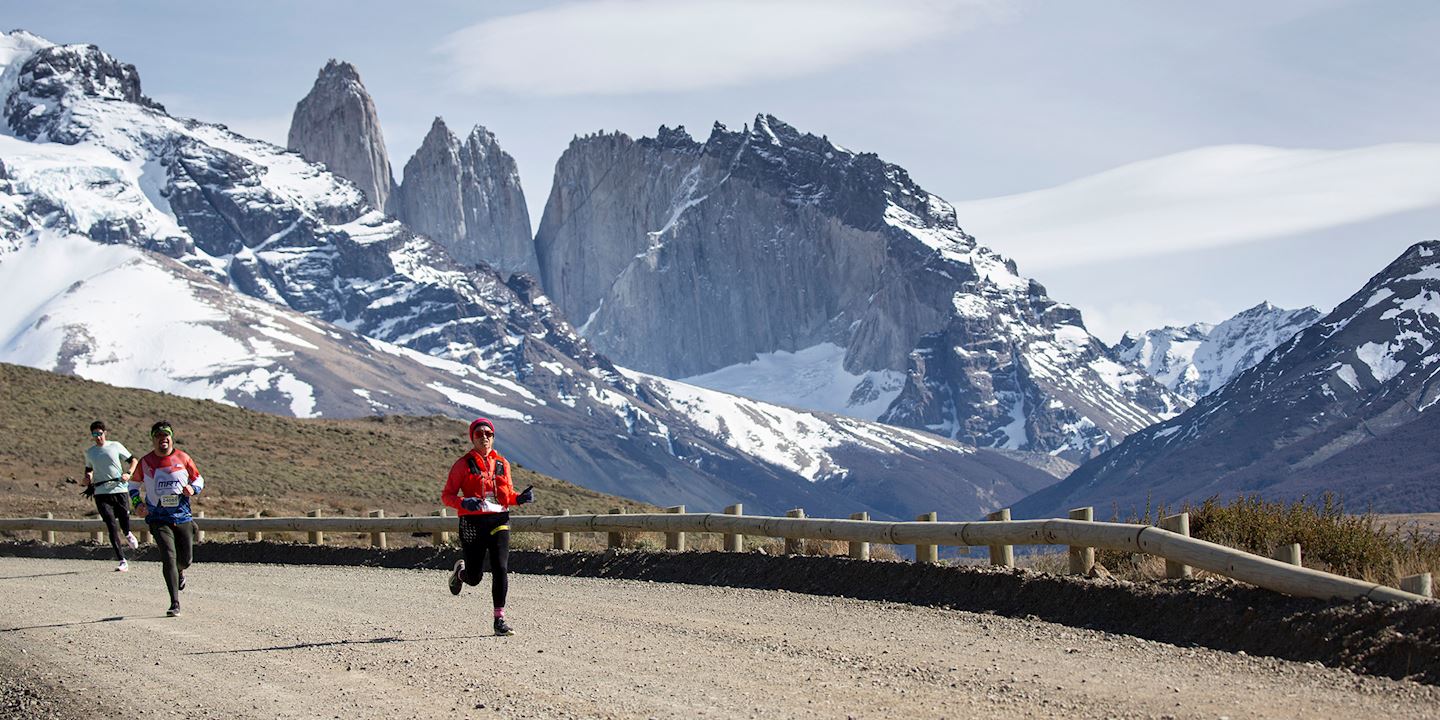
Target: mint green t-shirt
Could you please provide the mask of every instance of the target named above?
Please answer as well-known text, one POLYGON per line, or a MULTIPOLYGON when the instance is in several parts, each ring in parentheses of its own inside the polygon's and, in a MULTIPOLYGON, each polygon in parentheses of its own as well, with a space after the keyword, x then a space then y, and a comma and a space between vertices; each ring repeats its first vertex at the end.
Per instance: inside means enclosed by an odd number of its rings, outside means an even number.
POLYGON ((86 468, 93 470, 93 482, 96 494, 114 494, 128 491, 127 483, 121 480, 121 476, 132 457, 131 453, 121 443, 114 441, 107 441, 101 446, 92 445, 85 450, 86 468))

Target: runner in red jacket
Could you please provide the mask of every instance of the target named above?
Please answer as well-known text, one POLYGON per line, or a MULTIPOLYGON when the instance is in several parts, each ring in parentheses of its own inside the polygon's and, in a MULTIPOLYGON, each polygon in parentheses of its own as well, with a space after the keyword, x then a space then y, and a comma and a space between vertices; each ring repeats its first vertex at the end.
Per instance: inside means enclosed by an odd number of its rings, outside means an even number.
POLYGON ((459 511, 459 532, 463 558, 457 561, 449 578, 449 588, 452 594, 459 595, 463 584, 478 585, 488 556, 492 579, 492 596, 494 608, 494 630, 496 635, 510 635, 514 632, 505 619, 505 604, 508 588, 509 508, 533 501, 533 487, 517 494, 512 485, 510 463, 494 449, 495 429, 490 419, 478 418, 470 424, 469 435, 473 448, 453 464, 442 492, 442 503, 459 511))

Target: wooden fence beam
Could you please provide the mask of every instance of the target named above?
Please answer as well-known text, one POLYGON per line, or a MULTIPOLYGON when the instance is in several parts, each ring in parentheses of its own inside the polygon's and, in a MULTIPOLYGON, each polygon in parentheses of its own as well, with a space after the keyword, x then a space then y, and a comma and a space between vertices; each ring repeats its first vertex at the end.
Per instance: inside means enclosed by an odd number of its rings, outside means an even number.
MULTIPOLYGON (((862 541, 849 541, 849 557, 859 560, 870 560, 870 543, 862 541)), ((859 512, 850 515, 850 520, 869 521, 869 512, 859 512)))
MULTIPOLYGON (((1190 537, 1189 520, 1189 513, 1181 513, 1163 518, 1159 522, 1159 527, 1185 537, 1190 537)), ((1166 559, 1165 564, 1166 578, 1188 578, 1192 576, 1192 568, 1184 563, 1176 562, 1166 559)))
MULTIPOLYGON (((988 545, 991 566, 1015 567, 1013 544, 988 545)), ((1011 511, 1008 507, 987 514, 987 520, 994 522, 1011 522, 1011 511)))
MULTIPOLYGON (((777 537, 906 545, 980 546, 999 545, 1065 545, 1153 555, 1282 593, 1305 597, 1410 602, 1426 600, 1418 594, 1374 583, 1288 564, 1152 526, 1058 519, 999 522, 880 522, 843 519, 791 518, 712 513, 684 514, 656 513, 623 515, 513 516, 510 523, 514 532, 690 532, 777 537)), ((323 531, 344 533, 399 532, 439 533, 454 527, 452 520, 441 517, 406 517, 392 518, 340 517, 280 517, 206 518, 208 531, 234 533, 323 531)), ((0 531, 17 532, 90 533, 104 527, 99 519, 61 519, 0 517, 0 531)))
MULTIPOLYGON (((308 543, 316 545, 324 545, 324 532, 320 530, 313 530, 308 533, 308 543)), ((315 509, 306 514, 309 517, 318 518, 323 517, 323 513, 321 509, 315 509)))
MULTIPOLYGON (((432 544, 436 546, 444 546, 449 544, 450 537, 450 533, 444 530, 432 533, 432 544)), ((447 508, 442 508, 432 512, 432 516, 438 516, 443 518, 448 516, 447 508)))
MULTIPOLYGON (((684 531, 666 532, 666 550, 677 551, 682 552, 686 550, 686 540, 684 531)), ((685 505, 678 505, 667 508, 665 512, 680 514, 685 514, 685 505)))
POLYGON ((1289 565, 1302 566, 1302 552, 1300 543, 1292 543, 1278 546, 1274 558, 1289 565))
POLYGON ((1429 571, 1402 578, 1400 582, 1400 589, 1411 593, 1425 597, 1434 597, 1432 579, 1432 575, 1429 571))
MULTIPOLYGON (((915 553, 916 563, 923 564, 934 564, 938 563, 938 546, 933 544, 915 544, 915 553)), ((921 522, 938 522, 938 513, 934 512, 920 514, 915 520, 921 522)))
MULTIPOLYGON (((569 552, 571 548, 570 532, 555 532, 553 535, 553 550, 569 552)), ((564 509, 559 512, 563 516, 569 516, 572 512, 568 509, 564 509)))
MULTIPOLYGON (((607 533, 607 547, 613 549, 623 547, 623 536, 621 532, 615 531, 607 533)), ((625 514, 624 508, 611 508, 608 514, 616 515, 625 514)))
MULTIPOLYGON (((736 533, 728 533, 723 535, 722 542, 722 549, 726 552, 739 552, 743 551, 743 547, 744 535, 736 533)), ((727 515, 739 516, 743 515, 743 504, 737 503, 725 508, 723 512, 727 515)))
MULTIPOLYGON (((383 531, 371 532, 370 539, 370 543, 372 547, 383 549, 388 549, 387 534, 383 531)), ((375 518, 385 518, 385 511, 382 509, 377 509, 369 512, 367 516, 375 518)))
MULTIPOLYGON (((800 555, 804 553, 804 539, 799 537, 784 537, 784 553, 788 555, 800 555)), ((802 519, 806 517, 805 512, 803 508, 796 508, 786 512, 786 517, 802 519)))
MULTIPOLYGON (((1070 545, 1069 550, 1069 573, 1076 575, 1089 575, 1095 564, 1095 551, 1093 547, 1070 545)), ((1093 507, 1083 507, 1070 510, 1068 515, 1070 519, 1088 522, 1093 521, 1094 513, 1093 507)))

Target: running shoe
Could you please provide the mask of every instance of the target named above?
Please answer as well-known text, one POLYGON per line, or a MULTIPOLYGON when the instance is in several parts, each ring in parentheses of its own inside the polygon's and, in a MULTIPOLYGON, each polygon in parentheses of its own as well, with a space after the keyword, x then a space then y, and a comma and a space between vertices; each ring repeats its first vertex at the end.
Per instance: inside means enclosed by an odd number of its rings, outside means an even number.
POLYGON ((186 577, 184 572, 180 572, 178 579, 178 590, 182 591, 186 589, 186 577))
POLYGON ((130 548, 134 549, 138 548, 139 543, 136 537, 132 532, 128 532, 126 536, 126 540, 130 548))
POLYGON ((172 604, 166 612, 166 617, 176 617, 182 615, 180 605, 178 602, 172 604))
POLYGON ((448 582, 450 592, 454 595, 459 595, 461 591, 463 581, 461 576, 464 571, 464 560, 462 559, 456 562, 454 566, 448 582))
POLYGON ((507 623, 503 617, 496 617, 494 620, 494 631, 496 636, 510 636, 514 634, 513 628, 507 623))
POLYGON ((123 559, 118 563, 118 564, 114 571, 119 572, 128 572, 128 561, 123 559))

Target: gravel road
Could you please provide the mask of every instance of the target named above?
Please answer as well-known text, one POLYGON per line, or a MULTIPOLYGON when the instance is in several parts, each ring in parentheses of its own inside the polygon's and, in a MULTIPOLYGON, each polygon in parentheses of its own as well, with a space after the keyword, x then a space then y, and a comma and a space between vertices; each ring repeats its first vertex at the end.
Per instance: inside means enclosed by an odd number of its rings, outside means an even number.
POLYGON ((191 570, 181 618, 164 618, 166 599, 157 563, 138 562, 128 574, 113 573, 110 562, 0 557, 0 716, 74 718, 99 716, 307 718, 872 717, 1359 718, 1434 718, 1440 711, 1440 687, 1353 674, 1321 666, 1176 646, 1038 621, 916 606, 779 592, 617 580, 513 575, 509 606, 515 637, 491 637, 487 582, 452 598, 443 571, 202 563, 191 570))

